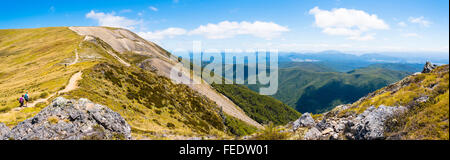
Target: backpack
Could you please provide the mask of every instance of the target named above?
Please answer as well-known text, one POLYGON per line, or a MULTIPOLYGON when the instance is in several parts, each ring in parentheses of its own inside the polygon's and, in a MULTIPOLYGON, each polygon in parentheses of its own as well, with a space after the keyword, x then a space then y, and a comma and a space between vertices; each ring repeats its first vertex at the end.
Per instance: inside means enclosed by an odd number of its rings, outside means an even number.
POLYGON ((23 97, 19 98, 19 103, 23 103, 24 101, 23 97))

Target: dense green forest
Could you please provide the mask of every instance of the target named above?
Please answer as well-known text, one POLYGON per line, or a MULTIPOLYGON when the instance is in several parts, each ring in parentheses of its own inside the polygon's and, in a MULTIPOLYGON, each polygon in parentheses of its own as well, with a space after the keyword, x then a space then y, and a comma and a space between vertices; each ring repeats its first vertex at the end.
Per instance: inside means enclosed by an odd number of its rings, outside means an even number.
MULTIPOLYGON (((278 92, 273 97, 296 109, 298 111, 302 113, 306 112, 317 113, 328 111, 337 105, 354 102, 355 101, 371 92, 372 92, 389 84, 395 82, 412 73, 413 72, 399 71, 401 67, 397 65, 393 66, 385 65, 372 66, 354 70, 347 72, 339 72, 329 69, 318 63, 296 63, 298 64, 280 65, 280 66, 288 68, 279 68, 279 83, 278 92), (396 67, 397 70, 391 70, 392 67, 396 67)), ((248 85, 248 87, 254 91, 258 92, 260 85, 248 85)))
POLYGON ((261 95, 253 91, 242 85, 234 84, 214 84, 213 82, 212 86, 219 92, 226 96, 245 111, 248 116, 260 123, 266 124, 272 122, 278 125, 285 124, 291 121, 295 120, 300 117, 301 114, 292 108, 278 100, 274 98, 269 96, 261 95))

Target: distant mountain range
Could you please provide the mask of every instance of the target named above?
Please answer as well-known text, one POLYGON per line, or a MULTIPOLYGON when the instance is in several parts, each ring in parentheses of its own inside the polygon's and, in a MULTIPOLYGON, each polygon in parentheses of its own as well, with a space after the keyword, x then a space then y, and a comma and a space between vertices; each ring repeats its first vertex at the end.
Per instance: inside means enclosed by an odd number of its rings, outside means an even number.
POLYGON ((399 54, 401 53, 381 54, 376 53, 370 54, 357 55, 344 53, 336 51, 325 51, 318 53, 280 53, 279 58, 279 63, 290 62, 314 62, 321 63, 334 69, 344 72, 363 67, 366 67, 373 64, 384 63, 407 64, 415 66, 416 68, 420 68, 426 61, 430 61, 437 64, 449 64, 449 59, 448 55, 443 54, 439 55, 433 54, 423 54, 420 56, 415 56, 418 54, 407 53, 399 54))

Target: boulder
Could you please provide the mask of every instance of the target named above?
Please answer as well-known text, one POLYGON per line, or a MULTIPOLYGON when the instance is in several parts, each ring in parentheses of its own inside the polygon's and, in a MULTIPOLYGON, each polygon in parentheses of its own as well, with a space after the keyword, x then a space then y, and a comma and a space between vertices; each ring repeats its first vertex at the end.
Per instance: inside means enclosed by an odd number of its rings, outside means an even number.
POLYGON ((10 139, 19 140, 71 140, 94 139, 131 139, 131 128, 120 114, 114 112, 107 107, 97 104, 95 104, 86 99, 72 100, 68 100, 59 96, 48 106, 41 111, 35 116, 20 123, 12 129, 6 138, 10 139))
POLYGON ((304 113, 300 118, 293 122, 293 130, 297 130, 300 127, 311 127, 316 125, 315 122, 310 113, 304 113))
POLYGON ((307 140, 316 140, 320 138, 322 134, 321 133, 317 128, 313 127, 312 128, 308 130, 305 134, 304 139, 307 140))
POLYGON ((426 62, 426 64, 424 66, 422 73, 429 73, 438 66, 436 65, 435 65, 430 62, 426 62))
POLYGON ((324 130, 320 133, 323 135, 328 134, 333 132, 335 131, 331 128, 328 128, 324 130))
POLYGON ((427 96, 422 96, 420 97, 415 99, 416 102, 423 103, 427 101, 428 101, 429 97, 427 96))
POLYGON ((326 122, 328 121, 324 118, 325 119, 322 119, 318 124, 317 122, 316 127, 320 130, 324 130, 329 127, 330 127, 330 124, 326 122))
POLYGON ((0 140, 6 140, 8 135, 9 135, 10 131, 10 128, 5 125, 4 123, 0 123, 0 140))
POLYGON ((393 107, 381 105, 376 109, 373 105, 367 109, 361 114, 357 117, 351 122, 346 125, 350 127, 350 131, 353 135, 354 139, 365 140, 384 139, 384 124, 386 120, 390 117, 394 115, 405 111, 407 108, 402 106, 398 107, 393 107))

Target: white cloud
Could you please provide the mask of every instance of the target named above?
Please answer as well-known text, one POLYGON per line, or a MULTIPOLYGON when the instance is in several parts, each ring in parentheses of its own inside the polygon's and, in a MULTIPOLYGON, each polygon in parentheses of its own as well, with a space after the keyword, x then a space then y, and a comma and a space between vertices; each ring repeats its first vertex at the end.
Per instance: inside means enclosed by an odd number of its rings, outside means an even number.
POLYGON ((409 22, 419 24, 426 27, 430 27, 429 26, 431 23, 429 21, 425 20, 423 16, 419 17, 416 18, 414 17, 409 17, 409 22))
POLYGON ((149 9, 156 12, 158 11, 158 8, 157 8, 153 6, 149 6, 149 9))
POLYGON ((405 37, 418 37, 420 36, 416 33, 407 33, 402 35, 405 37))
POLYGON ((384 30, 389 29, 389 25, 386 24, 383 20, 378 18, 377 15, 373 14, 371 15, 365 12, 360 10, 341 8, 337 9, 333 9, 330 11, 326 10, 322 10, 317 7, 315 7, 309 11, 309 15, 310 14, 315 16, 315 25, 320 28, 322 28, 324 33, 331 35, 348 36, 348 39, 359 40, 369 40, 374 39, 375 34, 371 34, 363 35, 367 32, 374 30, 384 30))
POLYGON ((288 27, 281 26, 275 23, 271 22, 266 22, 256 21, 252 23, 244 21, 238 22, 223 21, 217 24, 212 24, 202 25, 195 29, 189 32, 189 35, 202 35, 209 39, 220 39, 231 38, 238 35, 250 35, 261 38, 269 39, 274 38, 282 34, 281 33, 289 31, 288 27))
POLYGON ((172 38, 176 36, 184 35, 188 32, 184 29, 180 28, 166 28, 168 29, 152 32, 139 32, 138 34, 142 37, 149 40, 159 40, 163 39, 167 37, 172 38))
POLYGON ((374 35, 375 36, 377 34, 373 33, 370 33, 372 34, 367 34, 363 36, 357 35, 359 36, 352 36, 347 39, 362 41, 366 41, 375 39, 374 35))
POLYGON ((399 22, 397 25, 401 27, 406 27, 408 25, 406 23, 402 21, 403 22, 399 22))
POLYGON ((114 12, 110 13, 106 13, 100 12, 96 13, 95 11, 91 10, 90 12, 86 14, 86 18, 97 20, 98 24, 98 25, 102 26, 115 27, 129 29, 134 29, 134 26, 141 23, 141 22, 135 20, 129 19, 125 18, 127 17, 116 16, 114 12))

